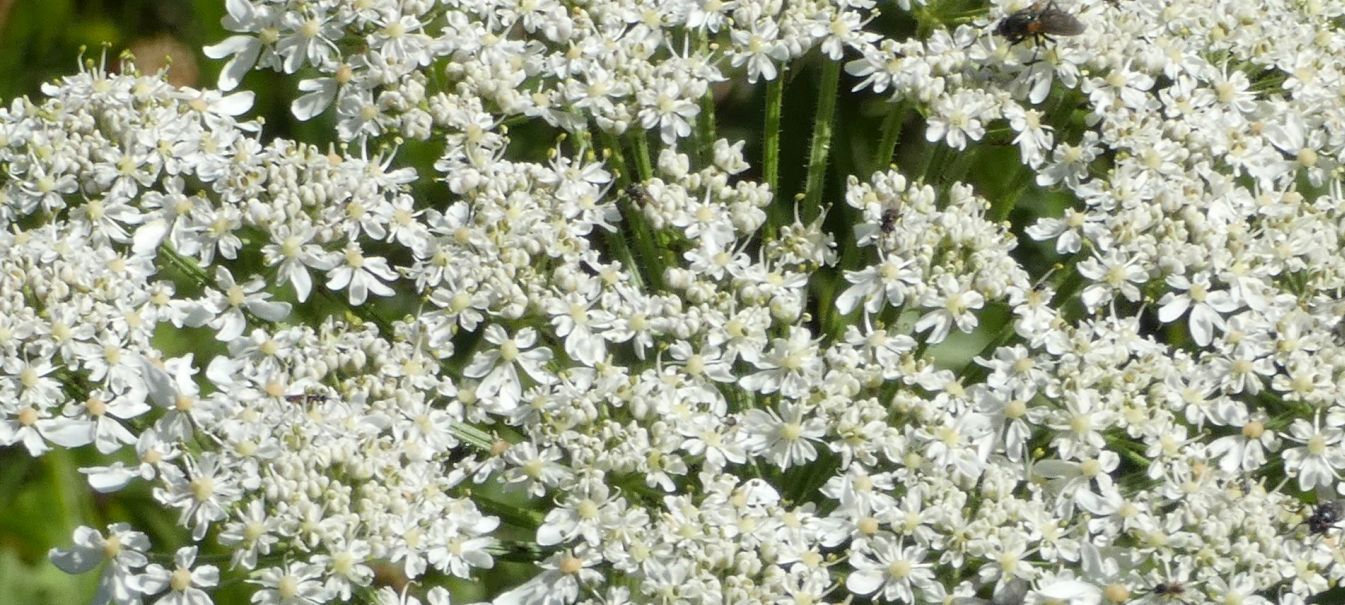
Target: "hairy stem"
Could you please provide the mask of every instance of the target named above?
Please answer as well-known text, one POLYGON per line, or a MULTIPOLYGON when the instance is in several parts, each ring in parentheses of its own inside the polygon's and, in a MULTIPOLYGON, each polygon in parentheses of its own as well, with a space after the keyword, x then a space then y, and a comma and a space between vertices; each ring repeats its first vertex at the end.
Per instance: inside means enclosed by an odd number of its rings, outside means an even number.
POLYGON ((824 61, 819 86, 818 103, 814 119, 814 130, 809 153, 806 184, 804 190, 804 204, 802 217, 805 221, 816 216, 819 211, 820 200, 825 184, 825 178, 833 132, 833 123, 837 98, 837 88, 841 66, 837 61, 824 61))

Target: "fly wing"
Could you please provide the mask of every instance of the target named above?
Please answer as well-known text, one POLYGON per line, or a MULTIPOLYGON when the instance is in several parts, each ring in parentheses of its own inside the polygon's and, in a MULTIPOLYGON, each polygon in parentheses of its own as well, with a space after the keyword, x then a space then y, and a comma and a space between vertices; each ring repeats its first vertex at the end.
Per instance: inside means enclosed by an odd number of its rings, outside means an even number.
POLYGON ((1042 33, 1050 35, 1067 36, 1081 35, 1085 30, 1085 25, 1072 15, 1053 7, 1050 7, 1038 14, 1037 21, 1042 33))

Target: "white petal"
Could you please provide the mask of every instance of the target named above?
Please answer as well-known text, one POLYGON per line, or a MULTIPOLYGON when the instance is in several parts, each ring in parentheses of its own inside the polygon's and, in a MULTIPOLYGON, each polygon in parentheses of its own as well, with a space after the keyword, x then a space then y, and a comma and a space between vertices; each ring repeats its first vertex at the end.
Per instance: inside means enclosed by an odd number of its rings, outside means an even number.
POLYGON ((93 430, 94 423, 86 420, 82 421, 68 418, 58 418, 39 421, 37 425, 38 430, 44 438, 58 445, 68 448, 74 448, 83 446, 93 442, 94 436, 93 430))
POLYGON ((1167 294, 1164 298, 1172 297, 1166 303, 1162 300, 1159 301, 1160 305, 1157 316, 1159 320, 1165 323, 1170 323, 1183 315, 1189 307, 1190 299, 1184 295, 1177 295, 1167 294))
POLYGON ((873 593, 883 586, 884 580, 883 573, 875 568, 867 568, 856 571, 847 577, 846 584, 846 588, 851 592, 860 595, 865 595, 873 593))
POLYGON ((168 222, 161 220, 153 220, 138 228, 134 231, 132 252, 139 257, 154 257, 158 246, 168 233, 168 222))
POLYGON ((252 107, 256 93, 249 91, 243 91, 222 97, 214 108, 219 113, 231 116, 237 116, 242 114, 252 107))
POLYGON ((67 550, 52 548, 48 553, 48 557, 56 567, 67 573, 76 574, 88 571, 96 567, 102 562, 102 558, 95 551, 79 548, 74 548, 67 550))
POLYGON ((1210 308, 1204 305, 1195 305, 1192 310, 1190 318, 1189 327, 1193 339, 1199 346, 1207 346, 1212 341, 1216 324, 1222 325, 1222 318, 1210 308))
POLYGON ((1056 599, 1100 599, 1102 594, 1099 588, 1091 584, 1075 580, 1059 580, 1046 587, 1042 588, 1036 591, 1045 597, 1056 599))
POLYGON ((281 321, 287 317, 290 311, 290 307, 289 303, 268 301, 259 301, 246 304, 246 308, 251 312, 264 319, 275 322, 281 321))
POLYGON ((106 493, 118 491, 139 475, 138 469, 127 467, 119 462, 112 466, 84 468, 79 470, 88 475, 88 482, 93 489, 101 493, 106 493))
MULTIPOLYGON (((291 112, 299 121, 307 121, 320 114, 330 105, 335 98, 338 90, 336 85, 314 86, 312 92, 303 95, 293 101, 291 105, 291 112)), ((323 83, 318 80, 305 80, 300 83, 300 89, 305 90, 304 84, 311 82, 323 83)))

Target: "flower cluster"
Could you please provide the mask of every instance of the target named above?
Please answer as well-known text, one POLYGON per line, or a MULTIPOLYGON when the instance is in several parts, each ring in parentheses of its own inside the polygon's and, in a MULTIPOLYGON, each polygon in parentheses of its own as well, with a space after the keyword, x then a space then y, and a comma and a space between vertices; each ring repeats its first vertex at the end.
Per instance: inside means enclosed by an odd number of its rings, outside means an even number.
POLYGON ((175 88, 125 62, 121 75, 94 64, 45 88, 46 101, 15 100, 0 118, 0 442, 36 455, 92 444, 109 462, 81 469, 100 493, 145 481, 194 545, 156 557, 148 535, 126 524, 81 529, 51 560, 69 573, 102 568, 102 600, 204 604, 224 577, 246 580, 257 603, 449 603, 445 578, 481 579, 505 556, 535 563, 530 578, 487 599, 507 604, 927 602, 1068 603, 1162 602, 1173 595, 1224 603, 1302 602, 1345 578, 1332 503, 1345 462, 1345 192, 1341 6, 1310 2, 1081 0, 1064 5, 1090 35, 1016 44, 991 34, 1000 18, 1029 7, 1005 2, 968 20, 904 1, 889 9, 915 20, 917 36, 894 37, 873 2, 756 0, 638 3, 227 0, 229 38, 206 52, 227 61, 218 86, 232 91, 254 67, 304 75, 292 112, 302 120, 333 112, 341 149, 265 137, 263 123, 243 120, 252 94, 175 88), (920 113, 930 156, 920 176, 893 166, 845 176, 840 200, 818 203, 814 169, 827 167, 827 103, 820 103, 806 188, 794 206, 778 184, 778 145, 759 160, 714 131, 715 85, 767 81, 767 103, 780 103, 780 82, 810 54, 854 91, 890 96, 895 108, 881 138, 892 146, 908 110, 920 113), (976 154, 999 144, 1019 160, 1004 195, 986 196, 965 180, 976 154), (525 149, 505 125, 530 118, 565 133, 541 158, 525 149), (437 145, 432 177, 400 164, 395 134, 437 145), (1014 205, 1032 187, 1055 189, 1075 204, 1058 217, 1014 205), (166 344, 165 330, 207 335, 219 343, 185 352, 166 344), (226 553, 227 566, 198 562, 198 552, 226 553))

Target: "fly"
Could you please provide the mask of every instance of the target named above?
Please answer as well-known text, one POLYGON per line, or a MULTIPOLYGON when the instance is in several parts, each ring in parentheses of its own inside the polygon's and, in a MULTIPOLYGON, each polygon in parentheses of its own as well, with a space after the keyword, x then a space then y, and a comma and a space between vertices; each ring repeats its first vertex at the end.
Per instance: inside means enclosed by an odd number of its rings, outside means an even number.
POLYGON ((1038 44, 1051 40, 1050 36, 1074 36, 1082 34, 1085 30, 1085 25, 1072 15, 1058 8, 1053 0, 1037 2, 1028 7, 1012 13, 999 22, 994 31, 1012 44, 1016 44, 1030 38, 1038 44))

